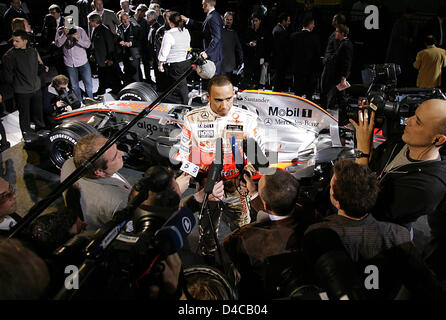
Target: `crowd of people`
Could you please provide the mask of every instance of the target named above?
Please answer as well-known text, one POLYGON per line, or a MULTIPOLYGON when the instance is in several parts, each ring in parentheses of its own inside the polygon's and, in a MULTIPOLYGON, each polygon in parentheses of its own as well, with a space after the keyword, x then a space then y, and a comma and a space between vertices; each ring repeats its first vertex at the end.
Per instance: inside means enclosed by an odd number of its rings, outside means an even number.
MULTIPOLYGON (((152 83, 160 93, 191 67, 186 55, 195 34, 201 34, 200 55, 216 64, 216 74, 208 83, 208 104, 185 114, 180 147, 175 159, 197 167, 196 190, 192 195, 184 196, 191 183, 191 175, 160 166, 151 166, 133 187, 119 171, 123 166, 123 153, 114 144, 97 160, 88 166, 83 176, 64 193, 65 210, 41 215, 13 239, 0 239, 0 299, 52 299, 63 286, 64 267, 52 254, 71 239, 71 245, 102 236, 100 231, 116 225, 127 210, 134 210, 133 217, 123 229, 127 233, 119 241, 134 244, 129 282, 124 290, 101 274, 97 291, 101 298, 116 298, 116 294, 128 294, 128 287, 135 290, 124 298, 177 299, 235 299, 270 298, 310 299, 325 290, 331 299, 445 299, 445 266, 442 257, 446 249, 446 177, 444 157, 440 151, 446 142, 446 101, 434 99, 424 101, 407 121, 403 136, 393 137, 374 150, 372 142, 375 114, 360 109, 357 121, 350 120, 356 132, 356 158, 335 161, 330 182, 322 192, 328 201, 324 211, 314 203, 301 200, 301 182, 286 170, 278 169, 273 173, 261 175, 258 167, 244 159, 242 165, 233 161, 234 152, 227 141, 232 136, 241 147, 245 138, 256 141, 262 150, 262 132, 257 126, 257 114, 232 105, 235 94, 233 83, 243 63, 246 87, 259 88, 267 85, 271 73, 271 89, 286 92, 290 74, 294 76, 293 91, 312 100, 320 81, 320 103, 323 108, 336 108, 344 97, 351 71, 354 53, 346 18, 339 12, 332 19, 333 33, 329 36, 324 54, 319 37, 312 33, 317 22, 313 1, 307 0, 298 15, 279 14, 277 24, 269 32, 263 24, 266 15, 255 11, 250 15, 251 28, 243 35, 231 28, 236 14, 228 11, 223 16, 216 10, 216 0, 202 0, 205 21, 197 21, 175 10, 162 10, 157 0, 132 6, 131 1, 121 0, 119 13, 104 8, 103 0, 75 2, 84 14, 77 25, 64 21, 60 5, 50 5, 43 34, 56 45, 53 54, 57 75, 47 83, 42 75, 49 71, 34 44, 28 15, 17 0, 13 0, 3 19, 8 26, 22 24, 18 29, 9 30, 13 46, 2 58, 6 81, 11 84, 20 115, 20 125, 23 135, 47 127, 53 112, 60 107, 59 94, 70 87, 80 101, 103 94, 110 88, 113 95, 129 82, 144 81, 152 83), (199 242, 197 253, 207 267, 182 269, 181 253, 168 253, 158 265, 144 260, 140 250, 155 227, 163 225, 179 208, 188 208, 198 215, 199 242), (415 248, 413 222, 427 215, 432 237, 424 248, 415 248), (369 265, 377 266, 380 273, 378 288, 371 289, 364 285, 365 271, 369 265), (221 219, 232 231, 221 243, 217 236, 221 219), (99 83, 98 91, 93 94, 91 78, 96 72, 99 83), (214 162, 218 153, 223 157, 222 168, 214 162), (150 281, 152 265, 158 278, 150 281), (83 81, 84 93, 79 86, 79 79, 83 81), (289 31, 292 22, 296 32, 289 31)), ((436 47, 436 35, 426 34, 427 48, 414 57, 411 68, 419 69, 418 86, 441 86, 441 69, 446 66, 444 50, 436 47)), ((72 157, 62 166, 60 180, 64 180, 108 142, 102 134, 88 134, 76 143, 72 157)), ((7 236, 19 223, 14 187, 0 177, 0 236, 7 236)), ((172 102, 188 102, 188 83, 184 79, 170 98, 172 102)), ((412 12, 408 9, 404 19, 410 19, 412 12)), ((394 53, 393 42, 388 51, 394 53)))

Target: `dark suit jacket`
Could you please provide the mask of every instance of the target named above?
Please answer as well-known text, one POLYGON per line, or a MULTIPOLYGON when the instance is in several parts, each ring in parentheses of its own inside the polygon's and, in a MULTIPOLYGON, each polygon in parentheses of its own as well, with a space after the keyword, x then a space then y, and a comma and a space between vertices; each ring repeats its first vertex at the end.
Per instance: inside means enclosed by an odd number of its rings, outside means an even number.
POLYGON ((320 64, 320 42, 317 36, 311 32, 307 30, 301 30, 303 31, 296 32, 291 35, 292 56, 293 64, 293 72, 298 74, 309 75, 318 73, 319 68, 320 64))
POLYGON ((277 24, 273 29, 272 33, 273 37, 273 62, 275 68, 281 70, 285 69, 289 66, 290 46, 290 36, 287 30, 284 29, 281 25, 277 24))
POLYGON ((223 39, 223 58, 221 72, 231 72, 239 65, 243 62, 243 53, 242 49, 238 35, 236 31, 232 29, 228 29, 224 28, 222 33, 223 39))
POLYGON ((262 276, 265 260, 270 257, 286 253, 300 251, 302 238, 305 231, 310 224, 315 221, 312 215, 300 208, 299 213, 294 214, 287 218, 277 221, 268 220, 246 225, 230 234, 223 242, 223 248, 240 273, 241 277, 240 289, 250 297, 261 295, 262 285, 262 276))
POLYGON ((116 49, 115 44, 114 37, 110 30, 104 25, 100 25, 95 28, 93 33, 92 40, 92 44, 94 57, 96 62, 99 67, 106 67, 105 61, 108 60, 116 61, 116 49))
MULTIPOLYGON (((116 30, 117 26, 121 23, 114 12, 108 9, 103 9, 104 11, 102 15, 102 24, 108 27, 114 36, 115 34, 116 36, 116 30)), ((94 11, 87 16, 89 16, 94 13, 96 12, 94 11)))
POLYGON ((120 47, 123 55, 130 55, 133 59, 138 59, 142 56, 140 52, 142 47, 142 33, 141 28, 137 25, 131 23, 127 31, 127 37, 124 33, 124 27, 121 23, 118 27, 117 32, 118 37, 117 42, 123 41, 128 42, 132 42, 132 46, 129 48, 124 47, 120 47))
POLYGON ((341 41, 339 46, 331 60, 327 61, 324 71, 323 81, 327 86, 331 86, 336 85, 340 82, 342 77, 348 78, 350 74, 352 64, 353 56, 353 45, 349 38, 341 41))
POLYGON ((215 63, 217 68, 217 72, 218 74, 221 67, 221 63, 223 58, 223 43, 222 38, 223 22, 221 17, 219 13, 215 10, 208 14, 203 22, 196 21, 192 19, 189 20, 188 26, 192 26, 197 28, 201 28, 202 33, 203 37, 203 47, 205 51, 209 57, 209 59, 215 63))

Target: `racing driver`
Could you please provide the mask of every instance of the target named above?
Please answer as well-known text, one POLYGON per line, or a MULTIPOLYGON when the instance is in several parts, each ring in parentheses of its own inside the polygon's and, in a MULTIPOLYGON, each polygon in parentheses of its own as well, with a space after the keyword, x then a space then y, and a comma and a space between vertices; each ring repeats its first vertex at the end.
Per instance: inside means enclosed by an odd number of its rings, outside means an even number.
MULTIPOLYGON (((208 105, 188 112, 184 118, 184 125, 181 137, 180 149, 176 156, 177 160, 192 162, 199 167, 199 173, 197 179, 201 186, 205 185, 206 174, 216 155, 216 138, 223 138, 222 148, 223 160, 223 168, 221 175, 225 190, 225 197, 219 202, 209 202, 209 211, 217 233, 221 215, 232 231, 250 222, 249 208, 247 196, 240 190, 238 178, 240 173, 234 157, 230 138, 234 137, 238 146, 242 146, 243 139, 254 138, 261 147, 262 145, 257 124, 257 115, 247 110, 233 106, 233 101, 235 94, 231 81, 224 75, 217 75, 210 80, 208 86, 208 105)), ((209 225, 209 219, 205 213, 199 221, 200 230, 199 248, 202 254, 206 258, 215 256, 216 244, 209 225)), ((207 261, 213 261, 212 257, 207 261)), ((241 152, 239 147, 237 152, 241 152)))

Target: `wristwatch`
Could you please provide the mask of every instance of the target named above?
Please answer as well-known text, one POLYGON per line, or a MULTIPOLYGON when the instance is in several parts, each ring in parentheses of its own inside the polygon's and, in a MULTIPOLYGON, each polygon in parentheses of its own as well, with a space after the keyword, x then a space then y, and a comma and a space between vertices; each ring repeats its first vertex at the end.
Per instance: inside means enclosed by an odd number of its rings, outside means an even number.
POLYGON ((355 157, 358 158, 367 158, 371 155, 365 153, 361 151, 356 149, 355 152, 355 157))

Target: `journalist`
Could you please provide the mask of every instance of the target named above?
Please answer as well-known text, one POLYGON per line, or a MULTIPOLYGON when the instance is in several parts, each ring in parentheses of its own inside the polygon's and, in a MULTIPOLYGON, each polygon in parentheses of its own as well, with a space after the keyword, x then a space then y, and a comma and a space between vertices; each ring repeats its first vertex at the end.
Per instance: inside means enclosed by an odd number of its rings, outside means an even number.
POLYGON ((446 100, 431 99, 424 102, 416 109, 415 114, 405 121, 406 125, 402 136, 391 137, 373 151, 372 139, 375 116, 373 111, 370 115, 368 110, 360 111, 358 123, 350 119, 356 131, 357 147, 357 163, 367 165, 377 174, 380 186, 380 190, 375 207, 372 211, 373 215, 379 220, 387 221, 403 225, 413 232, 412 225, 420 216, 428 215, 428 220, 446 200, 446 161, 440 156, 440 149, 446 142, 446 100))
POLYGON ((53 127, 54 121, 53 119, 55 115, 68 111, 79 108, 81 104, 77 97, 72 90, 68 88, 69 84, 69 79, 64 75, 58 75, 53 78, 50 84, 44 91, 43 96, 43 100, 44 120, 47 126, 53 127))
POLYGON ((91 42, 84 29, 74 25, 69 25, 69 28, 63 26, 59 28, 56 33, 55 42, 58 47, 62 47, 64 59, 64 63, 73 89, 79 101, 82 101, 82 94, 79 85, 79 76, 84 85, 85 91, 88 97, 93 98, 92 87, 93 89, 91 70, 86 51, 90 46, 91 42))

